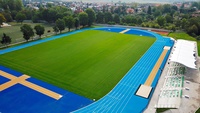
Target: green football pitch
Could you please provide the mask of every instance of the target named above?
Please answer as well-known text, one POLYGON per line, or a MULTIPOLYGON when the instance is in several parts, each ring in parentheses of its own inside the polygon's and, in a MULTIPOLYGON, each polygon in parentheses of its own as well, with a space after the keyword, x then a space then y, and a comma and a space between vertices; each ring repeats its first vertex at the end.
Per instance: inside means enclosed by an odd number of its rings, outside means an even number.
POLYGON ((72 35, 58 39, 33 46, 27 48, 2 55, 0 55, 0 64, 10 68, 26 74, 38 79, 54 85, 67 90, 86 97, 92 99, 99 99, 111 90, 148 49, 154 42, 155 38, 124 34, 93 30, 90 30, 72 35))

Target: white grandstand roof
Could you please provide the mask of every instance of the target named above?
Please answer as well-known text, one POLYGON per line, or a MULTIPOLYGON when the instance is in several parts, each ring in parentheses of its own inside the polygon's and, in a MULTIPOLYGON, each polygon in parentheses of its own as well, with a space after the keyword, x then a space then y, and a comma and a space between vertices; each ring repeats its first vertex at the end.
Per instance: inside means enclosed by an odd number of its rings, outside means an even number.
POLYGON ((177 62, 186 66, 190 68, 196 69, 196 63, 195 65, 196 59, 194 55, 196 52, 196 42, 184 40, 177 40, 174 46, 173 52, 172 52, 170 60, 174 62, 177 62))

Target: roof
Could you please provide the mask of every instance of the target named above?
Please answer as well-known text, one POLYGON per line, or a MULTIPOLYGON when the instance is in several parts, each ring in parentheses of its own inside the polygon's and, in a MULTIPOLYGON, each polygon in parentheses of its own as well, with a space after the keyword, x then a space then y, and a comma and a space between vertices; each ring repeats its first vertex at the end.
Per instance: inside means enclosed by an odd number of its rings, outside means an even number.
POLYGON ((174 48, 171 55, 170 61, 172 61, 177 62, 186 66, 190 68, 196 69, 196 63, 195 65, 196 59, 195 55, 196 51, 196 42, 193 41, 181 40, 182 39, 178 40, 175 43, 174 48))

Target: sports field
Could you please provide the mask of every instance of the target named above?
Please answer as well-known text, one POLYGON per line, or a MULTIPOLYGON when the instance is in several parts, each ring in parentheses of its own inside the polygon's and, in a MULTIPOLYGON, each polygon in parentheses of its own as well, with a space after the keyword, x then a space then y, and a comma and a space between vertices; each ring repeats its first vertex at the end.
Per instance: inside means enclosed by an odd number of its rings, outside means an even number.
POLYGON ((0 64, 21 72, 49 83, 78 94, 87 97, 91 99, 99 99, 111 90, 118 82, 139 59, 147 50, 154 42, 157 39, 152 38, 134 35, 122 34, 102 31, 94 30, 87 30, 87 31, 79 33, 44 43, 34 46, 2 55, 0 55, 0 64))

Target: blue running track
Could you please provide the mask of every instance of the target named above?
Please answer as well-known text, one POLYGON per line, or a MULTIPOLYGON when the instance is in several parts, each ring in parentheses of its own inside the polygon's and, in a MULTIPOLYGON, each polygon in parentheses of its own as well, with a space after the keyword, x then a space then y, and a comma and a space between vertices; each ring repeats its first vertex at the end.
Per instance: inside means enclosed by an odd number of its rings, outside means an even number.
MULTIPOLYGON (((22 112, 35 113, 62 113, 74 111, 74 113, 140 113, 145 110, 149 102, 157 83, 161 73, 161 70, 159 70, 152 84, 153 90, 148 99, 144 98, 134 95, 141 84, 144 84, 154 66, 161 54, 164 46, 168 46, 172 47, 174 43, 173 41, 167 38, 163 38, 163 37, 155 33, 147 31, 135 29, 134 28, 124 34, 132 34, 142 36, 147 36, 158 39, 154 43, 148 50, 140 59, 126 74, 121 80, 109 93, 99 100, 93 103, 92 101, 79 96, 67 91, 63 90, 40 81, 33 78, 27 80, 37 84, 64 95, 64 97, 57 101, 25 87, 19 84, 9 88, 1 92, 0 93, 0 112, 4 113, 14 113, 12 112, 18 113, 22 112), (86 105, 89 106, 82 107, 86 105)), ((59 35, 44 39, 13 47, 2 50, 0 50, 0 54, 3 54, 17 50, 56 39, 64 36, 68 36, 76 33, 84 31, 90 29, 85 29, 81 30, 74 31, 66 34, 59 35)), ((106 27, 108 28, 93 28, 96 30, 102 30, 110 32, 115 32, 119 33, 127 28, 106 27)), ((0 69, 5 70, 12 74, 16 76, 21 76, 22 74, 6 68, 0 65, 0 69)), ((170 51, 169 50, 160 68, 163 69, 169 55, 170 51)), ((0 85, 10 80, 0 76, 0 85)))
MULTIPOLYGON (((141 84, 144 84, 154 66, 161 54, 164 46, 168 46, 172 47, 174 43, 174 42, 157 34, 152 32, 135 29, 131 29, 131 30, 125 33, 126 34, 132 34, 153 37, 157 39, 154 43, 148 50, 132 68, 127 73, 121 80, 109 93, 99 100, 81 109, 74 111, 74 113, 140 113, 144 111, 148 104, 153 93, 153 91, 151 92, 150 97, 146 99, 135 95, 136 92, 138 88, 141 84)), ((96 30, 101 30, 113 32, 119 32, 125 30, 125 28, 96 28, 96 30)), ((155 89, 157 83, 161 73, 161 70, 159 70, 152 84, 153 90, 155 89)), ((163 69, 169 55, 170 51, 169 50, 161 66, 161 69, 163 69)))
MULTIPOLYGON (((30 78, 26 80, 28 81, 43 87, 60 94, 64 96, 58 100, 56 100, 52 98, 38 92, 20 84, 17 84, 2 91, 0 91, 0 113, 68 113, 75 110, 83 107, 87 105, 92 103, 93 101, 86 98, 73 93, 59 88, 33 78, 30 78)), ((4 70, 3 71, 11 74, 18 77, 22 75, 24 75, 23 74, 10 69, 2 66, 0 66, 0 70, 4 70)), ((10 80, 1 76, 0 77, 0 85, 10 81, 10 80)))
POLYGON ((22 49, 28 47, 32 46, 46 42, 54 40, 60 38, 71 35, 81 32, 82 32, 89 29, 90 28, 85 28, 85 29, 73 31, 68 33, 59 35, 53 36, 52 37, 39 40, 23 44, 18 46, 12 47, 6 49, 0 50, 0 55, 3 54, 14 51, 22 49))

